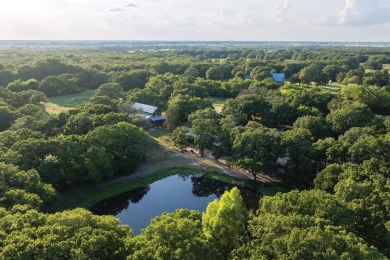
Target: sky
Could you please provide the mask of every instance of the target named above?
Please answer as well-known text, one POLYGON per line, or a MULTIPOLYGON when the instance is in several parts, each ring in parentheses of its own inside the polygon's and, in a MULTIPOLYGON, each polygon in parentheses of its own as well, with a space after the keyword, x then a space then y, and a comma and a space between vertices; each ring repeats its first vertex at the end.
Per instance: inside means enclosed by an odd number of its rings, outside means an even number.
POLYGON ((128 1, 116 0, 0 0, 0 40, 132 40, 219 41, 231 40, 236 41, 337 41, 390 42, 390 0, 201 0, 132 0, 128 1))

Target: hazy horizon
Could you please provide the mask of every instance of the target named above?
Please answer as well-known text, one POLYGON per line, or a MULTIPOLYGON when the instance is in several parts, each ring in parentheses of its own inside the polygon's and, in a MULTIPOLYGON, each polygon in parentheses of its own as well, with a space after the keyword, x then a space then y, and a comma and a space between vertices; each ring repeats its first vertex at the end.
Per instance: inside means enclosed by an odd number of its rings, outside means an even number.
POLYGON ((390 43, 390 41, 352 41, 329 41, 303 40, 299 41, 279 40, 268 40, 270 41, 262 40, 202 40, 172 40, 168 39, 164 40, 156 39, 152 39, 148 40, 140 39, 129 40, 125 39, 68 39, 24 39, 20 40, 16 39, 0 39, 0 42, 133 42, 138 43, 142 42, 153 43, 153 42, 160 43, 204 43, 212 42, 221 43, 274 43, 272 42, 279 43, 369 43, 390 43))
POLYGON ((243 0, 239 2, 231 0, 196 1, 176 0, 136 0, 126 1, 118 0, 108 1, 98 0, 92 1, 62 0, 58 1, 40 0, 5 0, 0 2, 0 40, 94 41, 255 41, 310 42, 390 42, 390 18, 390 0, 335 0, 321 1, 299 0, 266 1, 243 0))

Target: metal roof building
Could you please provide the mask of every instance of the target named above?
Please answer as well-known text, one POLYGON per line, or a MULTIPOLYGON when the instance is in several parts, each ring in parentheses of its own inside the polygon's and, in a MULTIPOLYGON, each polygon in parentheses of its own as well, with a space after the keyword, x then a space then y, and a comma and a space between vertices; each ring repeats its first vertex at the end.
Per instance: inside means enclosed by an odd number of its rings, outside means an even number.
POLYGON ((134 103, 132 107, 138 110, 140 110, 144 113, 151 114, 153 115, 158 109, 158 107, 155 107, 153 106, 140 103, 134 103))
POLYGON ((279 84, 284 84, 285 78, 285 74, 283 73, 272 73, 272 77, 275 82, 279 84))
POLYGON ((153 122, 155 122, 165 120, 165 118, 162 114, 161 116, 161 110, 157 107, 140 103, 135 103, 131 106, 135 109, 136 109, 141 112, 140 116, 145 119, 149 119, 153 122))

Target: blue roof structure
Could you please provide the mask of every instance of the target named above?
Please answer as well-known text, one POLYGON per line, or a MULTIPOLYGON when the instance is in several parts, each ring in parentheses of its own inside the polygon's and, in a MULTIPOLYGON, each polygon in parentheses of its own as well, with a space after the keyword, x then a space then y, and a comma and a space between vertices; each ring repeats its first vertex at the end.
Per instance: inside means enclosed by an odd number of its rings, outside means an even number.
POLYGON ((272 73, 273 80, 278 83, 282 83, 283 85, 285 78, 285 74, 283 73, 272 73))

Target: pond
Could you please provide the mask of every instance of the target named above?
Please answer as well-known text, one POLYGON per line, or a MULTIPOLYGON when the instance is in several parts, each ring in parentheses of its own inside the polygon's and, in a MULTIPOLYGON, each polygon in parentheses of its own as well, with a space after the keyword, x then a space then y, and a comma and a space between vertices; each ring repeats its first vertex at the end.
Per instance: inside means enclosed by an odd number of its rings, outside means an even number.
MULTIPOLYGON (((183 208, 205 212, 207 205, 212 201, 221 197, 224 192, 234 187, 223 182, 203 177, 201 174, 187 175, 183 175, 177 174, 157 181, 145 187, 139 188, 113 197, 102 201, 96 204, 90 209, 92 213, 99 215, 113 215, 120 219, 121 223, 129 225, 132 229, 135 235, 140 234, 142 229, 148 226, 153 218, 160 215, 165 212, 174 212, 176 209, 183 208)), ((246 188, 238 187, 248 209, 255 209, 258 207, 261 194, 253 190, 246 188)))

